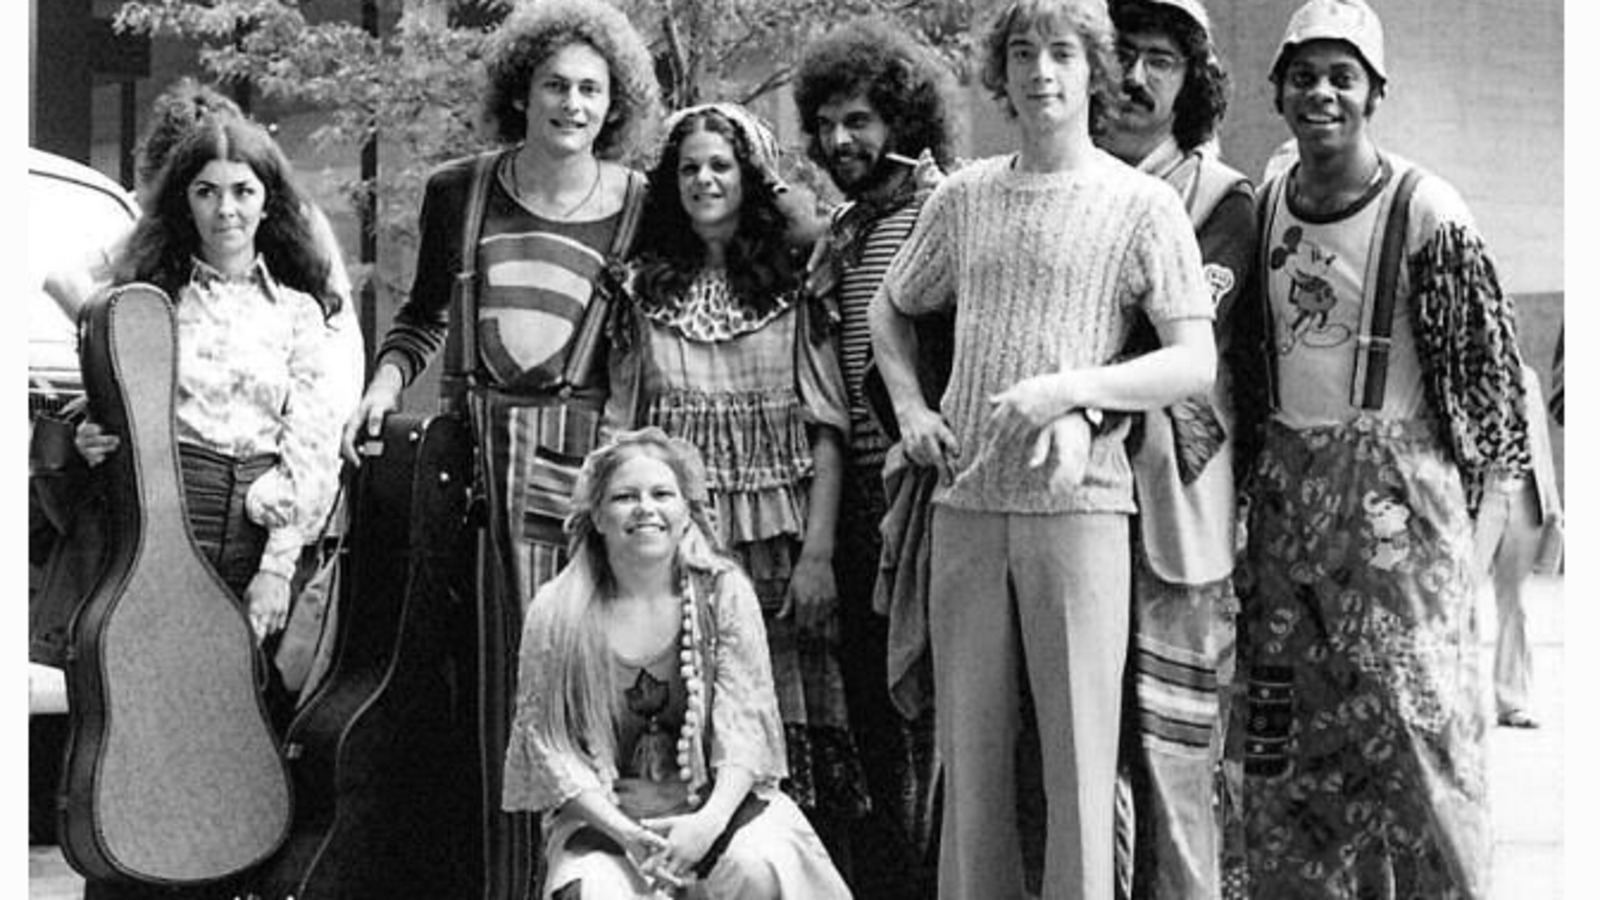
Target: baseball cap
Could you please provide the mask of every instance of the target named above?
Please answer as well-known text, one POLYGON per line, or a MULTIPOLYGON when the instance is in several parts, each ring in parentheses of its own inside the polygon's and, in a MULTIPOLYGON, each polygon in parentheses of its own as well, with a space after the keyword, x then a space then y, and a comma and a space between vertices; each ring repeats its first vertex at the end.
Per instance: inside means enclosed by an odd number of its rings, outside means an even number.
POLYGON ((1388 77, 1384 66, 1383 31, 1379 17, 1364 0, 1311 0, 1298 9, 1291 17, 1270 71, 1274 82, 1281 77, 1281 71, 1292 51, 1301 44, 1317 40, 1338 40, 1350 44, 1380 81, 1387 81, 1388 77))

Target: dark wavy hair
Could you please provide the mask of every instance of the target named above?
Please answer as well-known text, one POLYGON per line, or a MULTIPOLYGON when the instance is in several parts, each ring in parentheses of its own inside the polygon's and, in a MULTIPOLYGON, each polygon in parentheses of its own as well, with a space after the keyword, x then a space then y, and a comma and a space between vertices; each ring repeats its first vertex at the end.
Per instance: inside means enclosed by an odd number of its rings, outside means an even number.
POLYGON ((1090 131, 1097 131, 1107 109, 1111 108, 1120 94, 1121 68, 1115 53, 1114 31, 1103 0, 1013 0, 998 9, 982 39, 981 82, 1001 103, 1007 114, 1013 117, 1017 114, 1006 94, 1007 43, 1011 35, 1028 30, 1041 23, 1065 23, 1075 31, 1083 45, 1090 63, 1090 131))
POLYGON ((189 206, 188 187, 208 163, 217 160, 246 163, 266 189, 263 215, 255 235, 255 247, 274 278, 283 285, 315 297, 328 317, 339 311, 341 300, 328 286, 330 263, 317 241, 306 211, 311 208, 294 182, 292 168, 279 147, 263 128, 243 118, 203 120, 177 144, 149 193, 148 202, 113 269, 113 282, 146 281, 164 290, 176 301, 191 275, 193 258, 201 254, 201 240, 189 206))
POLYGON ((926 147, 941 167, 948 169, 952 161, 953 128, 948 100, 954 79, 929 49, 881 19, 861 19, 832 30, 809 46, 795 73, 795 100, 803 133, 807 139, 807 155, 819 164, 826 164, 817 133, 817 109, 835 98, 863 96, 889 127, 893 150, 914 157, 926 147))
POLYGON ((524 139, 527 127, 525 110, 518 107, 527 99, 534 71, 565 46, 586 44, 606 60, 610 76, 610 108, 593 147, 596 157, 613 160, 646 152, 661 113, 660 92, 650 51, 641 36, 621 11, 602 0, 543 0, 518 6, 491 37, 486 55, 487 86, 483 115, 500 141, 513 144, 524 139))
POLYGON ((1211 139, 1227 111, 1229 79, 1205 31, 1190 16, 1171 6, 1142 3, 1136 1, 1113 5, 1112 18, 1119 33, 1157 32, 1168 35, 1177 45, 1187 61, 1184 84, 1174 102, 1173 135, 1181 150, 1188 151, 1211 139))
POLYGON ((726 250, 726 266, 733 291, 740 305, 758 314, 772 310, 783 296, 800 285, 803 251, 787 236, 791 223, 777 203, 774 184, 756 162, 749 142, 739 127, 712 108, 690 113, 672 127, 658 160, 648 177, 649 185, 641 220, 636 254, 639 298, 648 305, 682 295, 704 265, 706 249, 682 204, 677 175, 682 144, 691 134, 703 130, 723 136, 733 147, 741 174, 742 198, 738 229, 726 250))
POLYGON ((152 103, 149 126, 135 148, 137 162, 135 178, 142 191, 152 187, 176 145, 199 123, 207 118, 230 119, 244 118, 244 113, 234 101, 214 88, 200 83, 186 75, 170 85, 152 103))

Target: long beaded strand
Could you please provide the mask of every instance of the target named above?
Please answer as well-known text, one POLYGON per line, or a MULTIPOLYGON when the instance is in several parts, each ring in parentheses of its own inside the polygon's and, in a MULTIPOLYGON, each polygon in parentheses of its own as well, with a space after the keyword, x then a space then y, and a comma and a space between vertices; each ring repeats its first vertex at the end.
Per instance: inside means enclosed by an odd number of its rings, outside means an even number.
POLYGON ((693 808, 698 807, 701 800, 695 777, 696 747, 704 717, 704 683, 699 671, 697 655, 699 625, 689 576, 685 573, 679 588, 683 603, 683 625, 680 631, 680 670, 687 692, 687 707, 677 746, 677 758, 680 776, 690 787, 687 793, 688 804, 693 808))

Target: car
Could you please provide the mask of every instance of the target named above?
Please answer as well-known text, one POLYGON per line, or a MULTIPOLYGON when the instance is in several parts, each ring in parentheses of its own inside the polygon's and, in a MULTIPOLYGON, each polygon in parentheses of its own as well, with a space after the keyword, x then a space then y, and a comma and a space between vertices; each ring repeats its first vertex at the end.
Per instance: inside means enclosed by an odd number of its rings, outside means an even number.
POLYGON ((51 273, 87 265, 130 229, 139 211, 133 195, 106 175, 86 165, 30 147, 28 154, 26 213, 28 289, 27 293, 29 400, 30 419, 41 412, 52 412, 81 393, 74 320, 42 289, 46 278, 51 273))
MULTIPOLYGON (((25 209, 28 340, 27 352, 30 426, 39 415, 53 413, 83 392, 76 343, 76 322, 43 288, 48 274, 84 270, 131 229, 139 211, 133 195, 107 176, 83 164, 32 148, 28 149, 25 209)), ((55 843, 55 793, 67 729, 67 698, 63 671, 29 662, 30 845, 55 843)), ((42 572, 30 563, 29 581, 30 593, 38 588, 42 572)))

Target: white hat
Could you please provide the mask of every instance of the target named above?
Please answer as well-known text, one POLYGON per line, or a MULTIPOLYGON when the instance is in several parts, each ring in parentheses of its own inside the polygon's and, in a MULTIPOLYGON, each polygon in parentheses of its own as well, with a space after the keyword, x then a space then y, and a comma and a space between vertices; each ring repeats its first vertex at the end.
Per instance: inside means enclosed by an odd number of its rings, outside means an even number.
POLYGON ((1113 7, 1121 7, 1140 3, 1152 6, 1164 6, 1173 8, 1185 14, 1199 26, 1209 44, 1212 40, 1211 27, 1208 14, 1200 0, 1119 0, 1113 3, 1113 7))
POLYGON ((1378 16, 1364 0, 1310 0, 1292 15, 1270 71, 1274 81, 1280 78, 1288 57, 1298 45, 1317 40, 1338 40, 1350 44, 1381 82, 1389 79, 1384 66, 1383 29, 1378 16))

